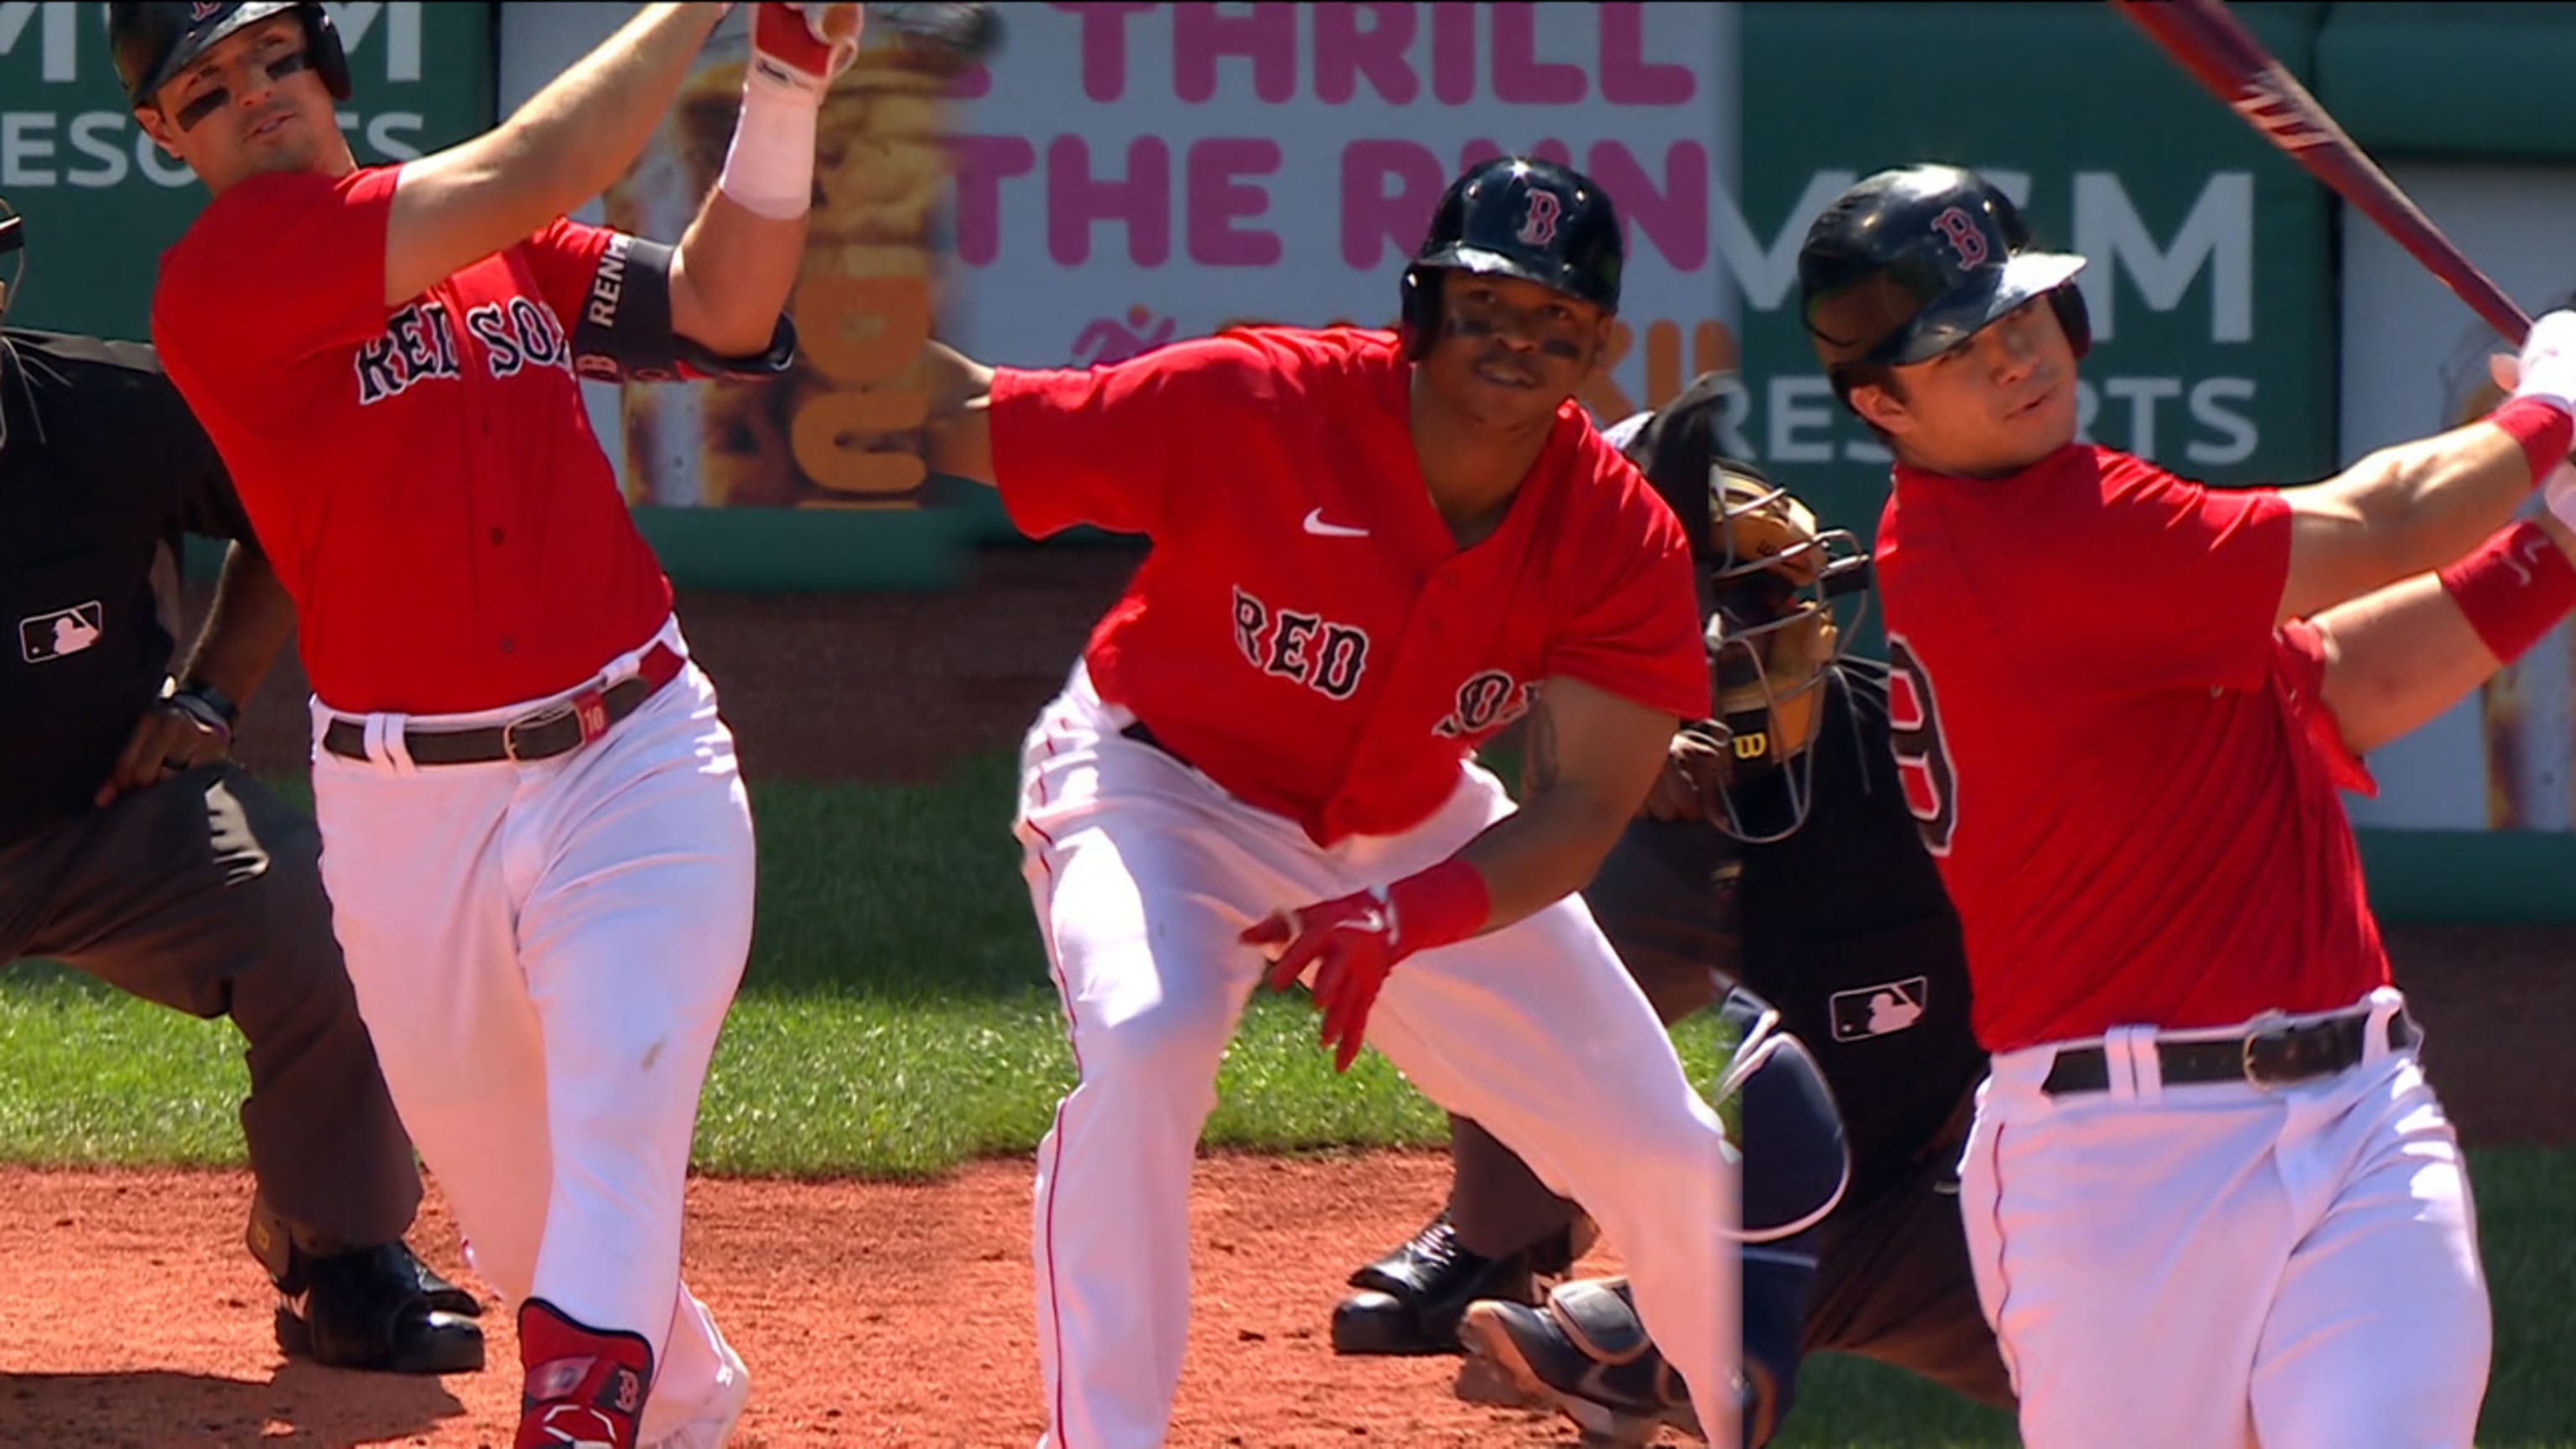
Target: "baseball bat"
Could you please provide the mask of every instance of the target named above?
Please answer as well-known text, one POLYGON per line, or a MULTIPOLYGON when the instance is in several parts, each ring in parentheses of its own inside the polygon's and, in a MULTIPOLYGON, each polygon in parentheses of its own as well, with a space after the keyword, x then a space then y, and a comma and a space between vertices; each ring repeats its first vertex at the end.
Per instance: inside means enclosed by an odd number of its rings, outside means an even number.
POLYGON ((2298 164, 2371 219, 2499 334, 2519 347, 2530 328, 2530 319, 2499 287, 2461 253, 2311 95, 2229 12, 2224 0, 2108 0, 2116 9, 2210 91, 2298 164))

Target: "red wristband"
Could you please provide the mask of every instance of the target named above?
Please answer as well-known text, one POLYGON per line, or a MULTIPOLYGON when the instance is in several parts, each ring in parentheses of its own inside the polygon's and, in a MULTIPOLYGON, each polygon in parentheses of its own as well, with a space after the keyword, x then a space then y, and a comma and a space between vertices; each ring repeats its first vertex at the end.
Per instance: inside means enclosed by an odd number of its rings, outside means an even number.
POLYGON ((2494 535, 2478 549, 2439 572, 2438 578, 2471 626, 2499 662, 2509 664, 2535 644, 2576 607, 2576 565, 2535 522, 2521 521, 2494 535))
POLYGON ((2536 397, 2521 397, 2508 400, 2489 414, 2487 419, 2515 438, 2523 447, 2537 489, 2567 457, 2572 447, 2576 447, 2576 419, 2555 404, 2536 397))
POLYGON ((1408 953, 1462 941, 1476 934, 1486 922, 1491 910, 1488 888, 1480 872, 1470 864, 1452 858, 1388 885, 1384 896, 1393 917, 1395 941, 1408 953))

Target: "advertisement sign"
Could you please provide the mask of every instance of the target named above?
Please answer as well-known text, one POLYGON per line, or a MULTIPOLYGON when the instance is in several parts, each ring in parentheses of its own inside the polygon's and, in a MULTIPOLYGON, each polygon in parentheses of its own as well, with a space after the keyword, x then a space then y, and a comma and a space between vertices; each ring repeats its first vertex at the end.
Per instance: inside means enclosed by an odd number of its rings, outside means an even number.
MULTIPOLYGON (((2576 638, 2564 624, 2468 700, 2376 753, 2370 763, 2383 788, 2379 799, 2347 801, 2355 823, 2402 829, 2569 831, 2576 819, 2576 638)), ((2497 400, 2486 359, 2511 349, 2419 264, 2365 218, 2352 214, 2343 227, 2341 457, 2351 461, 2378 447, 2422 437, 2482 415, 2497 400)), ((2533 315, 2576 298, 2576 261, 2562 241, 2576 225, 2576 167, 2509 167, 2392 163, 2386 168, 2401 188, 2502 289, 2533 315)))
MULTIPOLYGON (((2331 465, 2334 374, 2329 194, 2174 68, 2105 6, 1837 4, 1742 7, 1746 121, 1745 184, 1714 222, 1720 261, 1744 296, 1745 390, 1729 443, 1815 504, 1828 521, 1872 539, 1888 484, 1886 451, 1835 401, 1798 315, 1795 258, 1812 219, 1852 180, 1883 168, 1925 160, 1970 166, 2013 196, 2041 246, 2087 256, 2081 277, 2096 344, 2081 366, 2079 396, 2085 438, 2137 452, 2192 478, 2223 485, 2316 477, 2331 465)), ((2242 18, 2292 69, 2303 73, 2315 6, 2247 6, 2242 18)))
MULTIPOLYGON (((919 511, 928 498, 929 478, 921 459, 928 400, 915 383, 923 343, 932 335, 938 224, 950 190, 945 93, 954 85, 957 63, 935 51, 905 45, 893 26, 872 27, 858 64, 836 82, 823 111, 807 250, 790 311, 799 333, 799 362, 786 378, 759 384, 586 384, 596 430, 607 440, 630 502, 646 506, 919 511)), ((676 243, 717 180, 731 139, 748 53, 747 11, 722 23, 690 72, 680 97, 636 164, 577 218, 676 243)), ((507 6, 503 11, 501 92, 505 107, 515 107, 632 16, 632 5, 507 6)))
POLYGON ((1605 423, 1670 398, 1701 370, 1731 364, 1736 350, 1715 225, 1736 170, 1735 6, 1633 4, 1113 4, 1010 4, 1004 49, 958 100, 952 289, 943 297, 942 336, 987 362, 1043 367, 1105 362, 1239 322, 1394 324, 1401 276, 1442 190, 1468 163, 1501 153, 1534 152, 1586 172, 1610 193, 1628 231, 1627 271, 1611 372, 1584 400, 1605 423))
MULTIPOLYGON (((26 274, 8 302, 11 324, 137 340, 148 339, 150 295, 160 256, 204 205, 205 193, 185 167, 161 153, 134 121, 111 63, 101 3, 0 2, 0 195, 25 218, 26 274)), ((407 159, 455 142, 491 124, 490 6, 396 0, 326 5, 350 58, 354 95, 337 116, 361 165, 407 159)))

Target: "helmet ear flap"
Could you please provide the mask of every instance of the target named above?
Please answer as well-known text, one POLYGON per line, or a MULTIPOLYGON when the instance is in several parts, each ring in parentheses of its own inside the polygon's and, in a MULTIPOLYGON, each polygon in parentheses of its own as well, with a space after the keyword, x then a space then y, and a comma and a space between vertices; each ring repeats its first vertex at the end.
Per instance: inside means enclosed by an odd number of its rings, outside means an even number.
POLYGON ((312 65, 318 78, 335 101, 346 102, 351 98, 353 87, 346 51, 326 8, 320 4, 303 4, 299 9, 312 65))
POLYGON ((2089 311, 2081 290, 2070 281, 2056 288, 2049 294, 2051 303, 2076 358, 2081 359, 2088 353, 2091 339, 2089 311))
POLYGON ((1402 277, 1400 316, 1406 354, 1409 359, 1418 360, 1428 351, 1439 332, 1441 309, 1440 270, 1415 264, 1408 267, 1402 277))

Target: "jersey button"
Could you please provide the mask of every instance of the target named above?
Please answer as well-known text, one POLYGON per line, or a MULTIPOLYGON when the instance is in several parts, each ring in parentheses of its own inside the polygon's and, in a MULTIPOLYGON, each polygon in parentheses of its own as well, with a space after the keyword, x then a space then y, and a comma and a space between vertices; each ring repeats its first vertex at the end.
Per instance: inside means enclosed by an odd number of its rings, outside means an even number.
POLYGON ((506 535, 503 529, 496 527, 489 531, 490 542, 495 546, 503 545, 506 535))
POLYGON ((514 650, 514 640, 511 636, 506 635, 499 637, 498 644, 499 652, 505 655, 511 654, 514 650))

